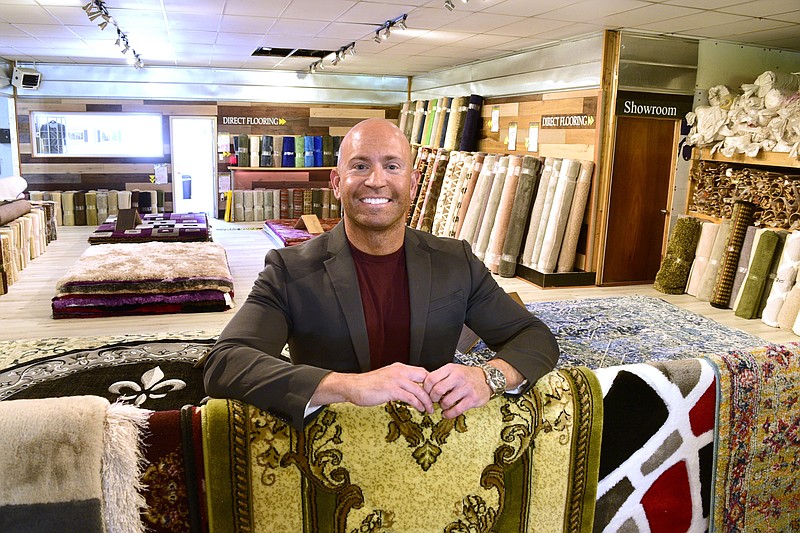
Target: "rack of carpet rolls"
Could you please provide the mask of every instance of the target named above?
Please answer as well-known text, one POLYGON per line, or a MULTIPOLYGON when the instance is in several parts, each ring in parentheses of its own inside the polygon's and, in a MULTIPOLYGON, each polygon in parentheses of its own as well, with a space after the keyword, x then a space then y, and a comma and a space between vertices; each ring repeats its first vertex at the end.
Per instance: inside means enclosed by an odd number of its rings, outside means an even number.
POLYGON ((57 238, 57 226, 55 216, 55 203, 48 201, 31 201, 21 198, 17 199, 0 200, 0 295, 8 293, 12 285, 20 279, 23 270, 35 259, 45 252, 48 244, 57 238))
POLYGON ((744 200, 732 201, 731 216, 716 222, 689 216, 679 217, 668 240, 667 249, 654 283, 656 289, 666 294, 688 294, 717 308, 733 310, 736 316, 747 319, 760 319, 767 325, 800 334, 800 283, 797 283, 800 264, 800 232, 762 226, 760 216, 765 212, 756 203, 744 200))
POLYGON ((236 189, 225 193, 225 211, 224 220, 231 222, 248 222, 253 221, 260 222, 277 219, 295 219, 304 214, 315 214, 318 218, 335 219, 340 217, 340 202, 335 196, 332 189, 327 187, 288 187, 290 188, 270 189, 257 188, 250 190, 236 189))
POLYGON ((228 161, 231 165, 243 168, 292 168, 333 167, 336 163, 336 156, 343 136, 325 135, 295 135, 291 136, 234 134, 230 136, 230 147, 228 153, 228 161))
POLYGON ((107 190, 102 190, 76 191, 29 191, 27 194, 32 201, 52 201, 55 206, 55 218, 58 225, 69 226, 96 226, 106 221, 109 216, 117 215, 120 209, 133 209, 142 214, 158 214, 172 211, 172 201, 163 190, 107 190))
POLYGON ((443 148, 417 147, 415 166, 420 172, 421 178, 408 220, 408 226, 437 235, 461 239, 470 243, 475 254, 494 273, 504 277, 519 276, 521 270, 529 269, 542 274, 572 273, 575 269, 578 243, 591 190, 594 162, 574 159, 494 154, 479 152, 449 151, 443 148))

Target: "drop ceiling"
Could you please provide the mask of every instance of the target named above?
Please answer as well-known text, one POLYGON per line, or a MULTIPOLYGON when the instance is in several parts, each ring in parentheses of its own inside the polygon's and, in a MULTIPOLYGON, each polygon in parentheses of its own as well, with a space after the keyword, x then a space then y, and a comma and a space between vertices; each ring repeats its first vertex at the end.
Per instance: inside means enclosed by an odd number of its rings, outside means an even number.
MULTIPOLYGON (((734 0, 469 0, 452 0, 454 9, 445 9, 444 0, 106 0, 106 8, 146 66, 196 67, 295 71, 308 69, 309 58, 252 56, 259 47, 334 51, 355 41, 356 52, 334 66, 325 60, 326 72, 411 76, 457 65, 502 56, 610 29, 626 29, 641 32, 724 41, 800 52, 800 2, 796 0, 760 0, 745 2, 734 0), (407 30, 394 29, 387 41, 375 42, 375 31, 386 22, 408 13, 407 30)), ((0 58, 24 63, 125 64, 126 58, 115 43, 117 35, 112 25, 103 30, 89 20, 82 6, 89 0, 0 0, 0 58)))

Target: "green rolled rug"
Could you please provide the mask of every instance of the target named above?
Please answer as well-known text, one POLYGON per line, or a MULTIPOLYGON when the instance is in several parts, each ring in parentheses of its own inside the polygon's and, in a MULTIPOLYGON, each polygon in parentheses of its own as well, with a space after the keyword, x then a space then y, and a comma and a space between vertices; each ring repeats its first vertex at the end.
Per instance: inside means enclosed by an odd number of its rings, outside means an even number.
POLYGON ((747 277, 743 283, 740 296, 735 309, 735 315, 742 318, 752 319, 758 316, 761 299, 771 267, 776 250, 781 240, 776 231, 765 231, 759 238, 750 266, 747 277))
POLYGON ((780 262, 786 243, 787 237, 789 233, 785 230, 776 230, 779 240, 779 241, 772 259, 769 272, 767 276, 759 305, 757 317, 761 318, 774 285, 778 277, 778 269, 780 262))
POLYGON ((683 294, 686 288, 692 263, 703 226, 699 219, 687 216, 678 218, 667 245, 667 249, 655 278, 654 287, 657 291, 667 294, 683 294))
POLYGON ((740 255, 748 227, 753 223, 754 214, 757 207, 753 202, 737 200, 734 204, 731 220, 731 226, 714 286, 710 304, 714 307, 723 309, 728 307, 740 255))

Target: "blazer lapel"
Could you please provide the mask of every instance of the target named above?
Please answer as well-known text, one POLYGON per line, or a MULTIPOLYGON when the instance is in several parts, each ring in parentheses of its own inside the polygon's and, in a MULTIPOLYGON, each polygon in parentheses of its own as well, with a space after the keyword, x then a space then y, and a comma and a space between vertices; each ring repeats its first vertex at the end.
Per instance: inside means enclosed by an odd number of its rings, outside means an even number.
POLYGON ((409 364, 419 366, 421 359, 431 293, 431 262, 430 253, 419 246, 419 239, 407 228, 405 238, 405 247, 409 289, 410 317, 410 355, 409 364))
POLYGON ((344 314, 359 365, 362 371, 370 371, 370 359, 369 344, 358 283, 349 247, 346 240, 343 223, 339 223, 330 233, 328 248, 329 258, 324 261, 324 265, 332 284, 339 304, 344 314))

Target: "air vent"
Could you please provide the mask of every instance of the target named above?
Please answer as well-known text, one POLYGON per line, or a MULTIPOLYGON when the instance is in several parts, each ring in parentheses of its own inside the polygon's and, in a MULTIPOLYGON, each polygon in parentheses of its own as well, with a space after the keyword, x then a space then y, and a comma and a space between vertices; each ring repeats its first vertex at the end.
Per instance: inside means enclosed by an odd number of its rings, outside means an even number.
POLYGON ((325 57, 334 52, 333 50, 313 50, 305 49, 283 48, 278 48, 262 47, 256 49, 251 56, 261 56, 285 58, 290 56, 294 58, 315 58, 320 59, 325 57))

